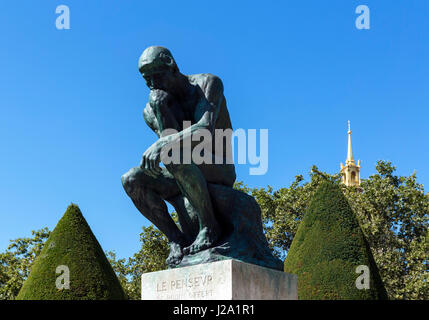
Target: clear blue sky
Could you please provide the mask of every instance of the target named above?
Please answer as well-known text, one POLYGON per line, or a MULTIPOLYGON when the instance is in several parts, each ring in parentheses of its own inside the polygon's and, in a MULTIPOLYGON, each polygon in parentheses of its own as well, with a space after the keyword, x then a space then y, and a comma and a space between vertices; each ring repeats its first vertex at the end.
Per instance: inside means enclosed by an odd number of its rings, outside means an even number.
POLYGON ((253 187, 272 186, 276 189, 290 184, 296 174, 307 174, 312 164, 329 173, 339 172, 339 163, 345 161, 347 144, 347 119, 352 123, 354 156, 362 160, 362 178, 375 172, 375 162, 380 159, 391 160, 400 174, 408 175, 417 170, 418 180, 425 185, 429 184, 428 162, 429 46, 429 1, 415 1, 311 1, 307 0, 281 1, 88 1, 74 0, 10 1, 0 3, 0 97, 0 252, 6 248, 10 239, 30 235, 31 230, 47 227, 53 229, 71 201, 79 205, 104 250, 115 250, 120 257, 127 257, 138 250, 141 226, 149 223, 135 208, 122 189, 120 178, 128 169, 139 164, 143 152, 156 138, 141 116, 149 92, 137 69, 137 58, 148 45, 162 45, 170 48, 184 74, 209 72, 221 76, 234 128, 269 129, 269 170, 264 176, 248 176, 248 166, 237 166, 238 179, 253 187), (63 3, 71 9, 71 29, 60 31, 55 28, 55 8, 63 3), (355 8, 361 4, 367 4, 371 11, 371 30, 357 30, 355 8))

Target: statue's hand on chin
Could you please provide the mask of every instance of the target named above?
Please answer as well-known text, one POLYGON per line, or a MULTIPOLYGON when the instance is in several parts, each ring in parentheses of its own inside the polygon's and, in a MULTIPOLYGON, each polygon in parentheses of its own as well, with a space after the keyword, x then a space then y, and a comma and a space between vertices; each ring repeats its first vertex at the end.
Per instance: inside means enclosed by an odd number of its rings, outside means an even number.
POLYGON ((149 103, 152 105, 167 105, 170 99, 170 95, 167 91, 160 89, 152 89, 150 92, 149 99, 149 103))

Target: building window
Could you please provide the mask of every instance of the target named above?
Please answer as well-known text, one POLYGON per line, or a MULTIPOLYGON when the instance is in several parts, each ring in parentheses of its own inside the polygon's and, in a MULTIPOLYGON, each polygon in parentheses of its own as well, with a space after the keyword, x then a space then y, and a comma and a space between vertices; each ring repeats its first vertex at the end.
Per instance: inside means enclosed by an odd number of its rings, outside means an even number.
POLYGON ((354 171, 352 171, 351 176, 351 180, 354 182, 356 182, 356 172, 354 171))

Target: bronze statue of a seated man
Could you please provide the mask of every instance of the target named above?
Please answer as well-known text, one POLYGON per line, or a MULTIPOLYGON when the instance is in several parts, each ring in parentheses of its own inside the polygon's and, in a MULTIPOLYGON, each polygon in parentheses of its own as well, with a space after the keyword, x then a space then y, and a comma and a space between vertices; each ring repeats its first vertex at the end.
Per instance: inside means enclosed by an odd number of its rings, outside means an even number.
POLYGON ((160 46, 152 46, 145 50, 139 60, 139 70, 150 89, 149 101, 146 105, 143 114, 147 124, 160 138, 145 151, 139 167, 135 167, 122 176, 122 183, 125 190, 139 211, 161 231, 165 234, 170 242, 170 255, 167 261, 170 266, 180 262, 184 254, 194 254, 214 246, 223 232, 216 218, 207 183, 217 184, 232 187, 236 177, 234 165, 225 160, 229 143, 225 144, 222 155, 213 149, 224 161, 220 164, 196 164, 192 161, 188 163, 164 163, 164 167, 159 167, 162 161, 161 152, 169 144, 181 145, 188 138, 193 149, 195 141, 190 137, 202 128, 208 130, 214 135, 215 129, 232 129, 220 78, 211 74, 184 75, 180 72, 170 51, 160 46), (173 205, 178 215, 179 226, 174 222, 167 209, 165 200, 173 205), (186 122, 190 123, 190 127, 183 127, 186 122), (176 133, 170 133, 168 129, 174 129, 176 133))

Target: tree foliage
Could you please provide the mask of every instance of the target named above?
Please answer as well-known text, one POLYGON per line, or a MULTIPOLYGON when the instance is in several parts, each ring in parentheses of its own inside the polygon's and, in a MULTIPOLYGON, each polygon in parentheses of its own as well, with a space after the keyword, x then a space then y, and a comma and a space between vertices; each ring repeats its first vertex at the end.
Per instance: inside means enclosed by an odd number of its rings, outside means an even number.
MULTIPOLYGON (((368 241, 390 299, 429 299, 429 239, 428 235, 429 207, 429 194, 424 192, 423 185, 419 184, 415 173, 409 176, 399 176, 395 175, 396 168, 389 161, 377 161, 376 172, 367 179, 362 179, 361 188, 341 186, 343 191, 357 217, 363 231, 368 241)), ((310 172, 310 181, 304 182, 303 175, 298 175, 289 187, 274 191, 272 187, 251 189, 241 183, 235 186, 240 189, 253 195, 261 206, 265 232, 270 246, 278 257, 284 259, 313 194, 325 177, 329 177, 335 180, 339 179, 341 175, 331 175, 320 172, 314 165, 310 172)))
POLYGON ((140 291, 141 285, 141 275, 144 273, 158 271, 167 269, 166 259, 167 259, 169 253, 168 240, 161 232, 152 225, 142 228, 143 230, 140 235, 141 249, 131 257, 127 259, 117 259, 115 252, 108 252, 107 256, 115 271, 121 283, 127 294, 129 299, 136 300, 142 299, 140 291))
POLYGON ((50 232, 48 228, 44 228, 36 231, 32 231, 32 238, 20 238, 10 241, 10 244, 5 252, 0 253, 0 300, 14 300, 29 274, 31 266, 40 253, 46 240, 48 239, 50 232))
POLYGON ((299 299, 335 300, 339 299, 343 300, 347 299, 362 300, 387 299, 387 295, 369 247, 355 215, 337 183, 327 180, 321 184, 312 197, 306 213, 298 228, 285 261, 285 272, 298 275, 298 295, 299 299), (355 286, 356 270, 360 266, 368 266, 370 284, 368 290, 360 290, 355 286))
POLYGON ((428 232, 429 210, 429 194, 425 194, 423 185, 419 184, 415 173, 407 177, 394 175, 396 168, 389 162, 378 161, 376 168, 377 173, 362 181, 361 186, 364 192, 359 192, 353 188, 345 188, 345 193, 358 217, 372 249, 390 297, 397 299, 429 299, 429 243, 428 232))
POLYGON ((71 204, 50 235, 43 248, 31 267, 28 277, 23 284, 16 298, 20 300, 121 300, 125 298, 124 291, 115 274, 100 245, 77 205, 71 204), (58 276, 57 271, 59 266, 66 267, 69 278, 69 288, 59 290, 57 281, 58 276))
MULTIPOLYGON (((415 173, 409 176, 399 176, 395 174, 396 169, 390 162, 379 161, 376 166, 376 173, 366 179, 362 179, 361 189, 342 186, 342 190, 354 212, 368 241, 390 299, 429 299, 429 232, 428 228, 429 214, 429 194, 425 194, 423 186, 419 184, 415 173)), ((297 175, 290 186, 276 190, 269 186, 265 188, 249 188, 241 182, 235 184, 235 188, 253 195, 261 207, 265 233, 270 246, 276 256, 285 259, 296 232, 314 192, 326 176, 338 180, 341 175, 331 175, 321 172, 314 166, 311 168, 309 181, 304 181, 303 175, 297 175)), ((145 227, 140 235, 141 249, 129 259, 118 259, 113 251, 108 253, 108 257, 122 285, 130 298, 140 299, 140 277, 141 273, 166 269, 165 260, 168 254, 168 242, 164 235, 153 226, 145 227)), ((47 229, 33 231, 33 238, 14 239, 7 250, 0 254, 0 299, 14 299, 27 276, 32 263, 41 250, 43 243, 50 235, 47 229)))
POLYGON ((254 196, 261 208, 264 231, 270 246, 276 256, 284 260, 292 242, 294 236, 303 217, 312 195, 325 177, 329 177, 335 181, 339 181, 341 175, 330 175, 320 172, 316 166, 312 166, 310 173, 311 183, 303 183, 304 179, 303 175, 297 175, 292 183, 288 188, 284 188, 274 191, 272 187, 262 188, 249 188, 241 182, 235 184, 235 188, 248 193, 254 196))

